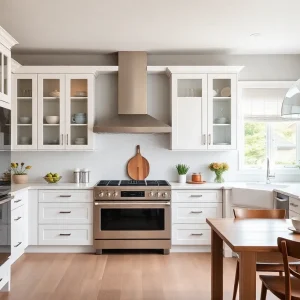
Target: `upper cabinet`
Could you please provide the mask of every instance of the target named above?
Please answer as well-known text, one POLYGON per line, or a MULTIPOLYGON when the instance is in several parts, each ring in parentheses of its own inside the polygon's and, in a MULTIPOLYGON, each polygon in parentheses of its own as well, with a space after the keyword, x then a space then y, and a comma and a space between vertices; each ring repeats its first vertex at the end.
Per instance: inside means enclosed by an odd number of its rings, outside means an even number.
POLYGON ((7 33, 1 26, 0 29, 0 106, 10 109, 11 107, 11 48, 18 42, 14 38, 7 33))
POLYGON ((93 74, 51 74, 13 74, 13 108, 12 112, 13 150, 93 150, 93 146, 94 98, 94 84, 95 79, 93 74))
POLYGON ((238 73, 243 67, 170 67, 169 71, 171 78, 172 118, 172 150, 232 150, 237 148, 237 87, 238 73))

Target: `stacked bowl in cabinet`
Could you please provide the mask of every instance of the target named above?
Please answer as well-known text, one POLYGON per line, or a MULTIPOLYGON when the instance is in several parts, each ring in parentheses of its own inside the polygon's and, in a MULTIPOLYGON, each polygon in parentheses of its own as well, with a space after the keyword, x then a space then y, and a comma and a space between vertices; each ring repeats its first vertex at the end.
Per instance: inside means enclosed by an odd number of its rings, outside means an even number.
POLYGON ((211 233, 210 228, 206 222, 206 218, 222 218, 222 190, 172 190, 172 245, 199 246, 207 246, 211 245, 211 233))

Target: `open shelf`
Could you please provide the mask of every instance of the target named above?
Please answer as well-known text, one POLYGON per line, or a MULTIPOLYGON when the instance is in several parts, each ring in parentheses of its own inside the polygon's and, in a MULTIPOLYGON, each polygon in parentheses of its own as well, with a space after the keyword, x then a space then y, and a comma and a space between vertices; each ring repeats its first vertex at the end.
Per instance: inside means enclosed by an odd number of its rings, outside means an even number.
POLYGON ((32 126, 32 124, 16 124, 19 126, 32 126))
POLYGON ((71 126, 87 126, 87 124, 71 124, 71 126))
POLYGON ((53 100, 60 99, 60 97, 43 97, 43 99, 48 100, 53 100))
POLYGON ((80 96, 72 96, 71 99, 74 100, 78 100, 82 99, 83 100, 88 99, 88 97, 80 96))
POLYGON ((231 100, 231 97, 213 97, 214 100, 221 100, 219 101, 224 100, 231 100))
POLYGON ((45 126, 60 126, 60 124, 46 124, 48 123, 44 124, 46 123, 42 124, 45 126))
POLYGON ((33 98, 31 97, 17 97, 18 100, 30 100, 33 98))
POLYGON ((231 124, 213 124, 213 126, 231 126, 231 124))

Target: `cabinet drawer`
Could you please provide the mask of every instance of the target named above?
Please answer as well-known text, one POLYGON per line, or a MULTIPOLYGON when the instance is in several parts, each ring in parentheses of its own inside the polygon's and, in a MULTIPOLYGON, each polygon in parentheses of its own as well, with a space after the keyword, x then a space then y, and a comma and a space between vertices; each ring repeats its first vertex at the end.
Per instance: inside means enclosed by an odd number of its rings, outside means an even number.
POLYGON ((181 223, 206 223, 206 218, 222 218, 222 203, 172 203, 172 224, 181 223))
POLYGON ((39 203, 39 224, 92 224, 93 216, 92 212, 93 208, 93 203, 39 203))
POLYGON ((289 210, 297 213, 300 214, 300 199, 296 199, 291 197, 289 199, 289 210))
POLYGON ((172 228, 172 245, 210 245, 211 243, 211 230, 205 226, 204 226, 200 224, 175 224, 172 228))
POLYGON ((25 246, 24 243, 24 230, 26 230, 25 226, 24 217, 24 206, 21 206, 12 211, 11 216, 11 243, 12 257, 14 258, 17 256, 16 253, 20 253, 20 256, 24 251, 25 246))
POLYGON ((2 289, 6 283, 10 280, 10 266, 11 262, 10 261, 6 261, 2 266, 1 264, 0 271, 0 289, 2 289))
POLYGON ((39 191, 39 202, 56 202, 60 203, 65 202, 73 202, 71 203, 78 202, 93 202, 93 194, 91 190, 81 190, 77 191, 71 190, 41 190, 43 191, 39 191))
POLYGON ((24 204, 27 199, 28 195, 28 191, 19 191, 21 192, 17 192, 14 194, 14 198, 11 202, 11 210, 13 210, 23 205, 24 205, 24 204))
POLYGON ((39 245, 93 245, 93 232, 92 225, 39 225, 39 245))
POLYGON ((289 217, 290 219, 294 217, 300 218, 300 214, 296 213, 295 212, 290 210, 289 213, 289 217))
POLYGON ((218 190, 184 190, 180 191, 172 191, 172 202, 222 202, 222 192, 218 190))

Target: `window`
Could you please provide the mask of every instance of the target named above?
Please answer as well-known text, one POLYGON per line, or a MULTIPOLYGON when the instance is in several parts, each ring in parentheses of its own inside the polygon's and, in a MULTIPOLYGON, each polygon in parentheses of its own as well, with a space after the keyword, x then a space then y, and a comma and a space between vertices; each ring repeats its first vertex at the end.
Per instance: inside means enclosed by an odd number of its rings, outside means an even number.
POLYGON ((240 147, 241 169, 261 169, 266 168, 266 160, 268 157, 272 168, 290 170, 295 169, 299 163, 300 155, 300 121, 281 119, 281 105, 288 88, 293 83, 285 83, 286 86, 281 87, 279 83, 265 83, 247 83, 245 87, 242 87, 242 112, 241 116, 243 127, 243 141, 240 147))

